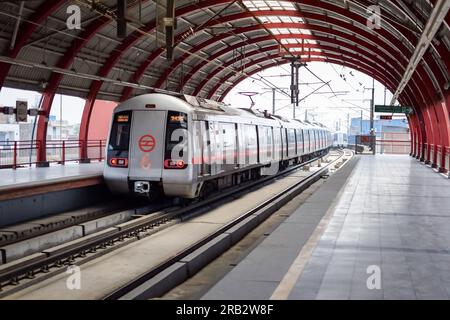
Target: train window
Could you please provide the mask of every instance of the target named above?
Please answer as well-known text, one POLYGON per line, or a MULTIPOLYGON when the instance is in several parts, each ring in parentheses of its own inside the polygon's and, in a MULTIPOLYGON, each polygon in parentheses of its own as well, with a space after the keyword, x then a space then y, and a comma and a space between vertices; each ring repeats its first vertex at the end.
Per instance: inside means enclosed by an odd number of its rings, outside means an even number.
POLYGON ((187 114, 179 112, 169 111, 167 116, 166 137, 165 164, 165 168, 170 169, 170 168, 183 169, 187 167, 187 161, 186 157, 187 143, 188 134, 187 131, 188 127, 187 120, 187 114))
POLYGON ((115 151, 128 151, 129 147, 130 132, 131 120, 131 111, 128 111, 115 114, 110 136, 110 142, 109 140, 108 150, 115 151))

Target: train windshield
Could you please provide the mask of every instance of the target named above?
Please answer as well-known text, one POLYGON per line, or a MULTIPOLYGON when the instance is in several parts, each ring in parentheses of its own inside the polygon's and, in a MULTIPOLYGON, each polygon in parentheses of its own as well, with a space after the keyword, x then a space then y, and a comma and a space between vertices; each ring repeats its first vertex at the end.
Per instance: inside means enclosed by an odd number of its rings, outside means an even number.
POLYGON ((130 132, 131 120, 131 112, 123 112, 115 114, 108 147, 108 150, 115 151, 124 151, 129 149, 130 132))
POLYGON ((187 114, 179 112, 169 111, 167 116, 166 139, 165 162, 165 168, 169 169, 174 168, 181 169, 186 167, 187 163, 187 141, 188 135, 187 114))

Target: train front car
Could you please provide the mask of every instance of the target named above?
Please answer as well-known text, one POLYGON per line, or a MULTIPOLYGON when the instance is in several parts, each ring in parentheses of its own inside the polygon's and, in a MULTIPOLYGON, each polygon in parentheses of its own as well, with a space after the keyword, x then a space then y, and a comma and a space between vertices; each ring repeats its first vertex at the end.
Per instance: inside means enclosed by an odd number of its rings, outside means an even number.
POLYGON ((320 124, 290 120, 253 110, 230 107, 218 102, 187 96, 179 98, 173 96, 160 94, 146 94, 123 102, 114 111, 107 147, 107 158, 104 170, 104 178, 111 191, 118 194, 129 194, 151 196, 164 195, 192 199, 212 193, 269 174, 273 174, 281 169, 316 158, 325 156, 328 152, 331 144, 330 132, 320 124))
POLYGON ((107 185, 112 192, 118 194, 130 194, 150 196, 155 196, 160 194, 181 196, 188 198, 192 198, 196 196, 197 187, 193 180, 192 166, 188 164, 189 155, 192 148, 189 137, 192 118, 192 107, 184 101, 175 97, 161 94, 147 94, 132 98, 122 103, 114 110, 111 128, 107 146, 107 156, 104 169, 104 178, 107 185))

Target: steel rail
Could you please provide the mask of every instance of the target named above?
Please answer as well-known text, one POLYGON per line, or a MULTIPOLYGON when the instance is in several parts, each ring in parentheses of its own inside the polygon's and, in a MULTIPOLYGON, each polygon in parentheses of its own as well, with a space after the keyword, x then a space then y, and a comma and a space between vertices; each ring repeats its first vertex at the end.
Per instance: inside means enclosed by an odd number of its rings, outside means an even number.
MULTIPOLYGON (((315 172, 298 182, 288 187, 281 192, 275 195, 226 224, 214 232, 162 263, 130 282, 103 297, 103 300, 117 300, 163 271, 175 263, 179 261, 227 231, 250 216, 258 212, 268 212, 272 213, 322 177, 323 175, 327 173, 330 166, 345 156, 345 152, 341 151, 339 158, 329 163, 319 170, 315 172)), ((315 159, 308 163, 318 160, 316 157, 315 159)))
MULTIPOLYGON (((209 209, 211 204, 217 203, 219 201, 240 193, 244 190, 250 189, 276 179, 311 163, 321 159, 327 154, 322 154, 318 156, 299 164, 286 169, 277 174, 254 180, 231 189, 198 202, 179 209, 169 210, 169 212, 156 212, 150 217, 141 222, 137 220, 135 224, 118 229, 117 232, 109 233, 95 237, 95 233, 85 241, 80 238, 80 242, 73 245, 68 242, 67 247, 41 258, 33 259, 26 261, 16 268, 8 268, 7 265, 0 266, 0 270, 4 266, 4 271, 0 273, 0 295, 5 296, 1 292, 3 286, 11 284, 17 284, 20 280, 34 277, 36 273, 41 272, 48 273, 50 268, 57 267, 60 269, 61 265, 72 263, 76 258, 85 256, 87 252, 94 252, 99 249, 114 245, 115 242, 121 242, 126 238, 135 237, 140 238, 140 233, 161 225, 166 223, 171 220, 185 216, 190 218, 194 215, 198 215, 209 209)), ((327 164, 320 172, 329 166, 327 164)))

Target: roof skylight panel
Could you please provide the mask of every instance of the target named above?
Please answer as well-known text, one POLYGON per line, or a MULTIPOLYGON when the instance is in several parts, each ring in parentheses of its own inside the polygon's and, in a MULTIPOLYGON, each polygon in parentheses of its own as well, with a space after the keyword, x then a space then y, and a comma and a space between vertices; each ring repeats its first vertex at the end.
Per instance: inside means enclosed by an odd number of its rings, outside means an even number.
POLYGON ((298 28, 290 28, 288 29, 290 33, 295 34, 302 34, 303 32, 303 30, 298 28))
POLYGON ((277 16, 270 16, 268 17, 271 22, 276 23, 280 23, 281 21, 279 17, 277 16))
POLYGON ((280 32, 278 28, 271 28, 269 29, 273 34, 278 35, 280 34, 280 32))
POLYGON ((286 1, 275 1, 269 0, 271 1, 257 0, 247 0, 243 1, 243 3, 248 9, 253 11, 258 10, 289 10, 293 11, 297 10, 294 4, 291 3, 286 1))

